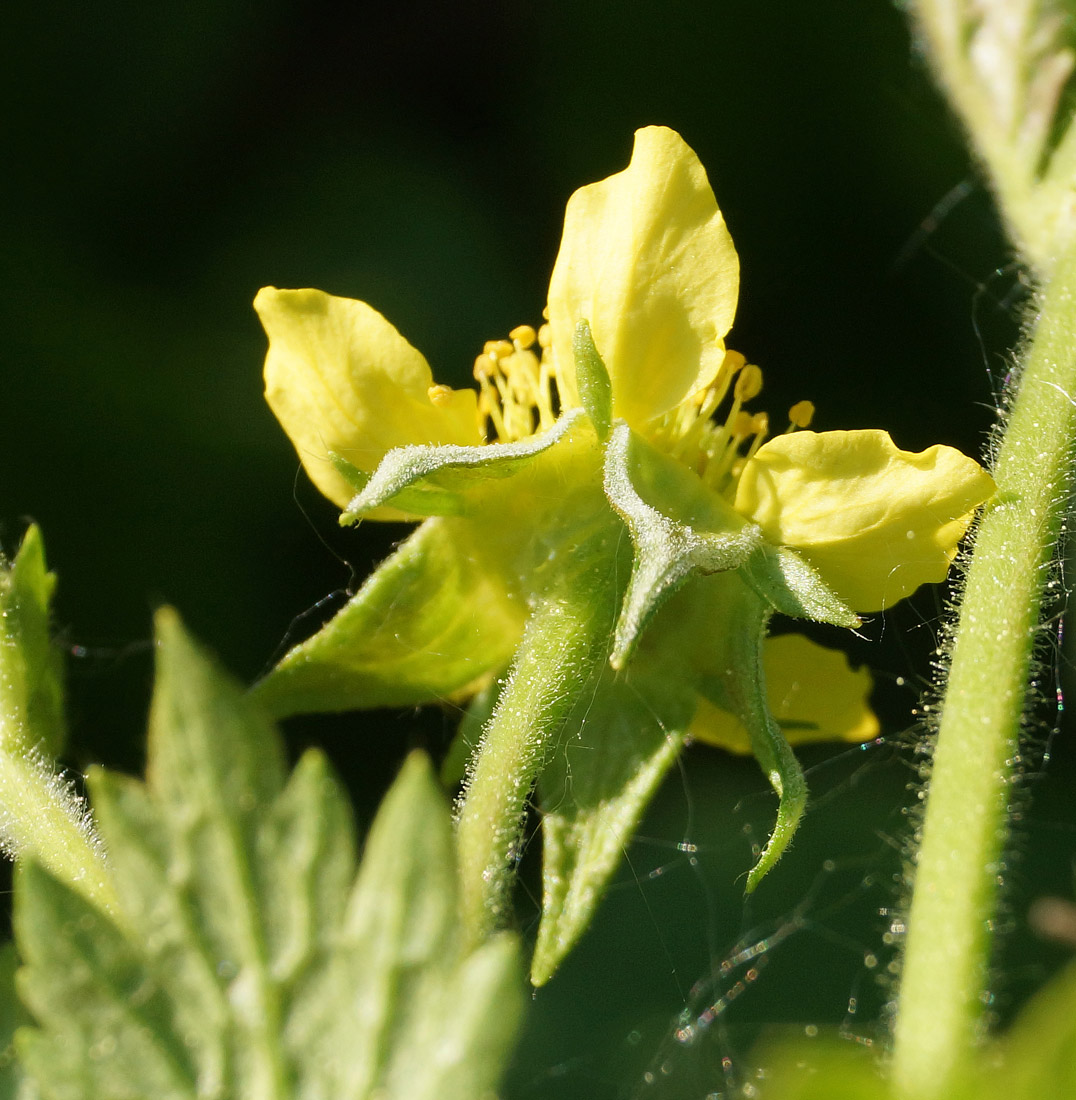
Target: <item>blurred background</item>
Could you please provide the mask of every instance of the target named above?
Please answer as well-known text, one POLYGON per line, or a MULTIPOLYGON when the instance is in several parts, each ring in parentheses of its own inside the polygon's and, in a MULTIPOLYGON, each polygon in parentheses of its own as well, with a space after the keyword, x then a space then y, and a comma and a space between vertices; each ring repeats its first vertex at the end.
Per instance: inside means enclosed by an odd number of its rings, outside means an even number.
MULTIPOLYGON (((40 522, 60 585, 55 619, 70 658, 71 764, 140 769, 153 607, 170 602, 237 676, 248 682, 340 605, 343 592, 407 532, 371 524, 347 533, 307 481, 260 395, 264 340, 249 303, 260 285, 313 286, 370 301, 427 355, 439 380, 461 386, 483 341, 539 319, 568 194, 626 165, 635 127, 660 122, 678 128, 705 164, 742 258, 742 299, 730 343, 766 369, 765 406, 778 421, 793 400, 813 399, 819 428, 884 427, 908 450, 943 442, 980 454, 1026 297, 986 195, 895 6, 841 0, 819 4, 626 0, 418 0, 390 5, 340 0, 210 0, 162 5, 113 0, 92 7, 50 0, 5 11, 0 332, 0 544, 12 553, 28 519, 40 522)), ((691 748, 648 818, 592 933, 553 984, 538 994, 508 1090, 509 1097, 704 1096, 737 1080, 761 1025, 837 1027, 867 1038, 888 994, 887 945, 908 806, 915 803, 913 708, 929 666, 943 593, 929 592, 871 623, 861 639, 824 636, 876 670, 886 739, 864 749, 814 749, 805 755, 816 805, 793 851, 747 905, 739 880, 775 806, 754 763, 691 748), (730 991, 736 976, 708 980, 741 939, 766 942, 762 966, 703 1041, 688 1049, 671 1037, 685 1002, 696 1013, 730 991)), ((997 1011, 1004 1017, 1066 954, 1028 931, 1025 912, 1037 894, 1073 895, 1072 750, 1051 738, 1052 760, 1013 793, 1024 823, 1008 868, 1010 933, 997 969, 997 1011)), ((410 745, 442 752, 456 719, 436 710, 291 721, 290 744, 323 743, 351 784, 362 826, 410 745)), ((1043 698, 1052 699, 1060 656, 1044 650, 1043 698)), ((1036 743, 1044 748, 1055 717, 1048 707, 1036 743)), ((520 922, 527 928, 535 907, 524 897, 520 922)))

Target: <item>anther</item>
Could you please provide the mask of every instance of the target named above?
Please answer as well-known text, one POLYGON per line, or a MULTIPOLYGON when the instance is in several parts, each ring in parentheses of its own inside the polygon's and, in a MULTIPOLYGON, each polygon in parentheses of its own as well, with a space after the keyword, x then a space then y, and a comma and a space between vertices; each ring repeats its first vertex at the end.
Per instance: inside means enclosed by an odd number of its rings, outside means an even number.
POLYGON ((495 359, 504 358, 512 355, 515 349, 510 341, 504 340, 490 341, 485 344, 484 351, 495 359))
POLYGON ((789 409, 788 416, 790 423, 790 427, 801 428, 806 428, 810 425, 815 411, 815 407, 812 402, 805 400, 796 403, 789 409))
POLYGON ((537 336, 539 345, 543 348, 548 348, 552 345, 551 326, 547 323, 540 326, 537 336))
POLYGON ((487 352, 475 358, 473 372, 473 376, 480 381, 487 379, 496 372, 496 364, 487 352))
POLYGON ((535 330, 531 325, 520 325, 513 329, 509 334, 510 338, 518 349, 528 349, 534 344, 537 337, 535 330))
POLYGON ((732 349, 726 349, 724 358, 721 367, 721 372, 730 377, 745 366, 746 362, 745 356, 741 353, 732 349))
POLYGON ((742 440, 747 438, 755 433, 755 416, 744 411, 738 411, 734 419, 731 429, 732 434, 737 440, 742 440))
POLYGON ((751 364, 746 364, 740 371, 734 387, 734 395, 737 403, 743 403, 752 400, 762 390, 762 371, 758 366, 751 364))
POLYGON ((430 402, 436 407, 447 407, 451 402, 453 392, 450 386, 439 384, 434 384, 429 387, 427 392, 430 402))

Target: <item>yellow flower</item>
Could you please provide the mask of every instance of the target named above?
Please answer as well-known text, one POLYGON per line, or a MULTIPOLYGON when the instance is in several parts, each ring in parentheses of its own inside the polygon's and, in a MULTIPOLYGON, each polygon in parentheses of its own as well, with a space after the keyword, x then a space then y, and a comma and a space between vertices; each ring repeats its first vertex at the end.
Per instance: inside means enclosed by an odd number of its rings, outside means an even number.
MULTIPOLYGON (((255 303, 269 337, 265 394, 315 484, 344 511, 340 521, 430 517, 322 632, 292 651, 256 690, 277 713, 468 697, 523 663, 540 609, 585 599, 587 585, 607 589, 618 611, 592 628, 604 665, 600 698, 575 735, 600 739, 573 764, 570 790, 546 816, 549 892, 543 926, 553 957, 581 931, 571 897, 596 895, 623 843, 605 844, 590 814, 614 814, 619 830, 630 828, 671 759, 668 731, 754 752, 781 798, 778 825, 749 885, 781 854, 802 811, 806 788, 781 732, 791 741, 876 736, 867 673, 853 673, 842 656, 798 638, 761 645, 773 611, 848 626, 944 576, 976 508, 994 492, 992 480, 974 461, 947 447, 905 453, 880 430, 807 432, 814 407, 802 401, 788 411, 788 430, 770 439, 768 416, 748 409, 762 388, 762 371, 724 343, 736 309, 740 264, 700 160, 673 130, 640 129, 628 168, 571 196, 542 327, 524 325, 485 345, 474 363, 478 392, 436 385, 426 360, 371 306, 311 290, 261 290, 255 303), (588 769, 612 778, 584 808, 588 769), (600 723, 623 732, 613 739, 594 732, 600 723)), ((563 765, 538 746, 522 792, 563 765)))

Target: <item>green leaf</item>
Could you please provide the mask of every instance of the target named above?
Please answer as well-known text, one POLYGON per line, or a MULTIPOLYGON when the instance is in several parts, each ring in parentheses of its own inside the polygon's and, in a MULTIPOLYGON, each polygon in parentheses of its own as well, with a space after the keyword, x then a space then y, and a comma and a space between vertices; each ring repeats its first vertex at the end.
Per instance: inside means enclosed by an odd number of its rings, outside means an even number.
POLYGON ((593 695, 588 694, 565 725, 572 733, 563 741, 542 773, 539 784, 543 825, 543 904, 531 972, 533 985, 545 984, 587 928, 644 811, 682 747, 682 731, 690 714, 690 700, 676 700, 641 677, 617 675, 608 670, 593 695))
POLYGON ((63 704, 63 667, 61 650, 51 643, 49 632, 49 604, 56 585, 56 576, 47 571, 43 540, 39 528, 31 526, 27 531, 15 560, 8 568, 0 556, 0 746, 9 751, 29 749, 54 758, 62 749, 65 739, 63 704))
POLYGON ((800 1040, 779 1047, 773 1063, 766 1066, 763 1082, 757 1093, 759 1100, 895 1100, 893 1093, 882 1075, 877 1052, 846 1040, 824 1038, 807 1042, 800 1040))
POLYGON ((969 1095, 991 1096, 1001 1100, 1067 1100, 1076 1095, 1076 963, 1071 963, 1029 1001, 1005 1035, 984 1057, 984 1072, 976 1090, 969 1090, 969 1095))
POLYGON ((762 543, 761 528, 745 521, 683 465, 651 448, 622 422, 615 427, 606 450, 604 481, 606 496, 629 528, 635 552, 631 578, 616 629, 611 661, 615 668, 623 667, 658 608, 691 577, 738 569, 762 543), (660 509, 650 502, 660 502, 660 509))
POLYGON ((24 1073, 15 1050, 15 1030, 29 1021, 16 995, 15 978, 17 959, 14 944, 9 942, 0 947, 0 1100, 38 1100, 40 1094, 36 1086, 24 1073))
POLYGON ((94 1100, 256 1097, 260 1100, 468 1097, 480 1095, 496 1082, 518 1019, 521 996, 514 943, 502 939, 468 958, 458 950, 456 875, 448 812, 424 759, 409 761, 373 827, 357 882, 350 810, 320 753, 308 752, 287 778, 282 745, 255 705, 205 659, 167 610, 158 616, 159 652, 146 784, 97 771, 90 786, 112 862, 123 925, 115 924, 35 864, 28 863, 16 887, 16 929, 25 964, 19 986, 38 1027, 19 1032, 19 1055, 46 1097, 94 1100))
POLYGON ((522 631, 523 608, 509 599, 502 580, 484 569, 482 559, 468 551, 468 542, 453 520, 428 520, 367 580, 355 597, 320 632, 291 650, 252 691, 256 698, 275 716, 382 706, 406 706, 426 703, 464 693, 507 664, 522 631))
POLYGON ((339 455, 330 455, 335 468, 357 488, 357 493, 341 515, 340 522, 345 525, 358 522, 366 511, 386 504, 416 516, 457 515, 471 511, 470 496, 491 481, 511 477, 541 454, 572 434, 586 420, 584 410, 567 411, 550 430, 517 442, 476 446, 446 445, 410 445, 390 450, 370 477, 352 467, 339 455))

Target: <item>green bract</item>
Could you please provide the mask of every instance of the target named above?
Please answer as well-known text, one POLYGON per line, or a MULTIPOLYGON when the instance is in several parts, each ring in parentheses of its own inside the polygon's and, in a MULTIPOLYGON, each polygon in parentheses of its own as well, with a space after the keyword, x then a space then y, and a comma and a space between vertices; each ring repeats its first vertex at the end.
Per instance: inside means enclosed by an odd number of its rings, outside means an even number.
POLYGON ((532 979, 544 982, 581 932, 644 807, 687 735, 755 754, 780 799, 776 829, 747 881, 752 889, 787 847, 806 802, 806 785, 786 739, 870 738, 878 728, 865 703, 870 681, 835 654, 805 641, 768 647, 765 634, 773 612, 849 627, 945 574, 976 507, 992 494, 992 480, 975 462, 944 446, 910 455, 879 431, 808 433, 812 407, 804 401, 790 410, 790 432, 766 442, 768 419, 744 408, 761 390, 761 371, 724 345, 738 295, 738 258, 701 164, 677 133, 654 126, 639 131, 628 169, 572 195, 549 292, 546 325, 488 343, 474 366, 479 394, 436 385, 423 357, 368 305, 309 290, 262 290, 255 303, 271 341, 265 369, 267 397, 315 483, 342 508, 341 521, 411 517, 424 523, 323 631, 289 653, 255 691, 276 714, 469 697, 492 687, 495 699, 469 765, 457 814, 465 919, 477 939, 508 919, 507 888, 529 794, 537 780, 545 827, 545 898, 532 979), (779 706, 767 695, 767 676, 781 682, 779 706))

